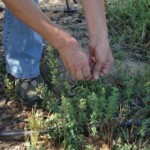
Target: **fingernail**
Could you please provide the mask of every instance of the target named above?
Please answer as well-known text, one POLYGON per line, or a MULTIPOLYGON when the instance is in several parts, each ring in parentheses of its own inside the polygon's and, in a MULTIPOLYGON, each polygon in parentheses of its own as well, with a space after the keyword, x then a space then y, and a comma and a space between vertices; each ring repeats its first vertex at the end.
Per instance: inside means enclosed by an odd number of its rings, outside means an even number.
POLYGON ((99 75, 97 74, 95 74, 94 77, 95 80, 99 79, 99 75))
POLYGON ((110 71, 107 69, 105 71, 104 69, 104 74, 106 74, 110 71))
POLYGON ((100 77, 101 75, 103 78, 104 74, 105 73, 100 73, 100 77))

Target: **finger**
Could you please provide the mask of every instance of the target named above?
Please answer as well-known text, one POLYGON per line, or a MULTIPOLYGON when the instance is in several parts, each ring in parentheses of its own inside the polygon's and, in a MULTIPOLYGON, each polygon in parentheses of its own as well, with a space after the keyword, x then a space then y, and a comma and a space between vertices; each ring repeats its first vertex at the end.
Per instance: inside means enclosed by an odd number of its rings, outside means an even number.
POLYGON ((90 55, 90 63, 95 63, 96 61, 95 54, 95 50, 91 48, 90 49, 89 53, 90 55))
POLYGON ((110 71, 112 67, 112 62, 108 62, 104 64, 101 71, 100 75, 103 76, 109 74, 110 71))
POLYGON ((93 71, 93 79, 95 80, 99 79, 99 76, 102 68, 102 64, 97 62, 94 66, 93 71))
POLYGON ((76 75, 75 68, 73 67, 71 68, 69 68, 69 73, 73 79, 76 79, 76 75))
POLYGON ((83 80, 84 78, 83 73, 81 68, 77 68, 76 71, 76 79, 79 80, 83 80))
POLYGON ((103 73, 105 75, 109 73, 111 66, 106 66, 108 67, 103 66, 105 67, 102 67, 101 73, 103 73))
POLYGON ((94 65, 96 61, 94 61, 91 59, 89 59, 90 71, 91 72, 93 72, 94 65))
POLYGON ((91 70, 89 66, 86 66, 82 68, 83 75, 85 80, 89 80, 92 79, 91 70))
POLYGON ((102 68, 102 71, 100 72, 100 76, 104 76, 109 74, 110 69, 106 68, 102 68))
POLYGON ((91 48, 90 49, 89 51, 90 57, 94 57, 95 55, 95 50, 91 48))

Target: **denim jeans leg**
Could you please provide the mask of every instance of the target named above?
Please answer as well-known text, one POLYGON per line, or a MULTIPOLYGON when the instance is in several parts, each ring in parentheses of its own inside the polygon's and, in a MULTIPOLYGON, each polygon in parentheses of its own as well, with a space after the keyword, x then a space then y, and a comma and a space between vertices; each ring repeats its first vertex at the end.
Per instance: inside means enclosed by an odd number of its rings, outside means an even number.
MULTIPOLYGON (((6 66, 8 73, 17 78, 26 79, 37 77, 40 73, 40 71, 39 67, 42 51, 42 39, 40 35, 39 35, 34 31, 19 20, 6 8, 5 13, 3 27, 4 32, 3 35, 3 42, 5 55, 6 61, 6 66)), ((36 3, 39 0, 35 0, 36 3)))

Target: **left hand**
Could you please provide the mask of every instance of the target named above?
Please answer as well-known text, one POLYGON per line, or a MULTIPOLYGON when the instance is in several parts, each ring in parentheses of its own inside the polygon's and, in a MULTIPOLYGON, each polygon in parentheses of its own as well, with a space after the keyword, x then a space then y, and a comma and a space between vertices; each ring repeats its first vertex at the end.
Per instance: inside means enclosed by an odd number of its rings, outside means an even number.
POLYGON ((100 76, 103 76, 109 74, 110 70, 112 67, 114 59, 113 58, 112 53, 110 49, 109 42, 107 41, 103 41, 105 42, 97 42, 97 43, 93 45, 92 43, 89 44, 90 58, 91 69, 93 78, 93 80, 95 80, 99 79, 100 76))

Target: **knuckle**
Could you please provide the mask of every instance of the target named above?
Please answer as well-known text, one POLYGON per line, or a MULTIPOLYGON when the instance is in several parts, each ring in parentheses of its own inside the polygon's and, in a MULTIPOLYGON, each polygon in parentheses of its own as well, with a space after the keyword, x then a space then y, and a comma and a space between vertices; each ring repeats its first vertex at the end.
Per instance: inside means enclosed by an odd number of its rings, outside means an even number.
POLYGON ((75 68, 83 68, 81 67, 85 65, 83 64, 87 64, 83 61, 78 61, 75 66, 77 67, 75 68))
POLYGON ((89 64, 87 60, 84 60, 82 64, 84 65, 82 66, 88 66, 89 64))
POLYGON ((78 78, 77 79, 77 80, 82 81, 84 79, 80 77, 78 78))
POLYGON ((97 65, 100 65, 104 63, 104 60, 102 59, 97 59, 96 62, 97 65))
POLYGON ((83 80, 83 78, 84 77, 80 76, 75 77, 78 79, 76 80, 83 80))
POLYGON ((90 75, 89 75, 85 76, 86 81, 87 80, 89 80, 93 77, 90 75))
POLYGON ((114 62, 114 59, 112 58, 108 61, 110 65, 111 66, 112 66, 114 62))
POLYGON ((71 67, 73 66, 68 66, 69 73, 70 72, 71 72, 73 68, 71 67))
POLYGON ((71 71, 75 66, 75 64, 74 63, 70 63, 69 65, 68 63, 68 67, 71 71))
POLYGON ((100 60, 99 63, 100 64, 102 65, 106 63, 106 61, 104 60, 100 60))
POLYGON ((102 67, 102 65, 100 64, 96 64, 94 67, 95 72, 96 71, 100 71, 102 67))
POLYGON ((94 71, 99 72, 100 70, 100 68, 98 67, 96 67, 95 66, 94 71))
POLYGON ((78 70, 81 68, 81 64, 79 63, 77 63, 73 66, 78 70))
POLYGON ((84 65, 82 66, 86 66, 86 67, 90 64, 86 61, 85 60, 82 64, 84 65))

